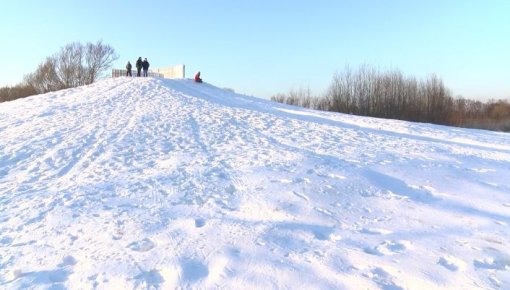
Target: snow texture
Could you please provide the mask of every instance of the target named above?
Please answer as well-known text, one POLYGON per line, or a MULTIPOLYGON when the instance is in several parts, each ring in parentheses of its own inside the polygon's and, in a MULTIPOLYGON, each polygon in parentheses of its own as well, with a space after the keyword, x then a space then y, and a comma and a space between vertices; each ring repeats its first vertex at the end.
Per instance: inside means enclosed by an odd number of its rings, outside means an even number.
POLYGON ((0 104, 0 289, 11 289, 416 289, 510 289, 510 134, 320 112, 280 104, 223 90, 206 83, 198 84, 186 79, 117 78, 104 80, 91 85, 27 98, 0 104))

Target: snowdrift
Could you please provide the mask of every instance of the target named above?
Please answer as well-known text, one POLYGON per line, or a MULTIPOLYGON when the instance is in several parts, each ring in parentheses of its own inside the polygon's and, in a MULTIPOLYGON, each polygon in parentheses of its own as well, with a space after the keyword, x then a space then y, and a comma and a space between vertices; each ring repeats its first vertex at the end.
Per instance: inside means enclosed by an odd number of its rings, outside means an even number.
POLYGON ((206 83, 197 84, 190 80, 170 80, 147 78, 116 78, 81 87, 0 104, 0 288, 13 289, 148 289, 443 289, 510 289, 510 134, 369 118, 313 111, 228 92, 206 83))

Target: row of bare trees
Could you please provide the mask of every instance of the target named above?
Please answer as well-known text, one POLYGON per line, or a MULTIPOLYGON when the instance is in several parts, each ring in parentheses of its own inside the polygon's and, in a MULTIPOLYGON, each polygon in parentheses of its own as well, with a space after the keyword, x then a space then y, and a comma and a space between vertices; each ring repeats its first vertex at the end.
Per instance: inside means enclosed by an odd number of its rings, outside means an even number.
POLYGON ((112 46, 99 42, 83 44, 79 42, 71 43, 61 48, 59 52, 49 57, 39 65, 36 71, 25 76, 23 82, 13 87, 6 87, 0 88, 0 102, 4 101, 8 101, 32 95, 90 84, 96 81, 102 74, 106 70, 111 67, 112 63, 118 58, 112 46))
POLYGON ((439 77, 432 75, 423 80, 419 80, 413 77, 404 76, 399 70, 381 71, 365 64, 356 70, 346 67, 343 72, 335 74, 331 83, 325 95, 321 97, 312 96, 309 89, 292 90, 287 94, 279 94, 272 97, 274 101, 316 109, 366 116, 378 117, 465 127, 510 131, 510 104, 504 100, 483 102, 465 99, 460 97, 454 98, 451 92, 439 77))
POLYGON ((15 86, 11 87, 8 86, 0 88, 0 102, 10 101, 21 98, 34 95, 38 93, 37 92, 34 87, 24 83, 22 83, 15 86))

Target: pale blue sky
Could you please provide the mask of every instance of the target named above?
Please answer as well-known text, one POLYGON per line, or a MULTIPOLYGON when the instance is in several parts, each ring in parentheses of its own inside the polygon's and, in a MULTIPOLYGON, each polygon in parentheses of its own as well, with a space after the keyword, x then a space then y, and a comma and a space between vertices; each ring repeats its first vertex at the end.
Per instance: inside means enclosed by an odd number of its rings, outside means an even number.
POLYGON ((95 42, 100 39, 113 46, 120 57, 114 67, 122 68, 128 60, 135 61, 138 56, 147 57, 153 68, 185 63, 188 78, 199 69, 205 81, 221 87, 229 87, 241 93, 267 98, 279 92, 287 92, 290 88, 309 87, 316 95, 325 92, 335 72, 343 70, 346 65, 356 68, 362 64, 370 64, 382 68, 398 68, 405 74, 422 78, 433 73, 437 74, 454 93, 470 98, 510 98, 510 0, 440 0, 424 1, 402 0, 389 1, 375 0, 358 1, 326 0, 305 1, 275 0, 215 0, 160 1, 98 0, 79 1, 67 0, 31 0, 3 1, 0 30, 2 67, 0 71, 0 86, 17 84, 28 73, 33 72, 46 57, 58 51, 63 46, 74 41, 95 42))

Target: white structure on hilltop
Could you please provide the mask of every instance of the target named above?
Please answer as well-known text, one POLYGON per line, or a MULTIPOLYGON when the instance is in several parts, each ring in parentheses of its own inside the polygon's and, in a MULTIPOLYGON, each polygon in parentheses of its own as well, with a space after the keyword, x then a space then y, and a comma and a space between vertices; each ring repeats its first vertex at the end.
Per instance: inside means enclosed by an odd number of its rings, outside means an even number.
POLYGON ((186 65, 182 64, 181 65, 177 65, 169 67, 158 68, 154 71, 162 75, 163 78, 185 78, 185 66, 186 65))
MULTIPOLYGON (((157 68, 153 70, 149 69, 148 74, 149 77, 174 78, 185 78, 185 67, 184 63, 179 65, 171 66, 169 67, 157 68)), ((126 76, 128 70, 124 69, 112 69, 112 77, 117 77, 126 76)), ((137 71, 134 66, 132 70, 132 75, 136 77, 137 71)))

